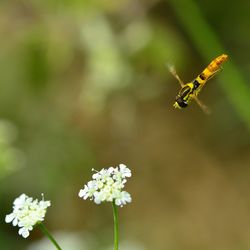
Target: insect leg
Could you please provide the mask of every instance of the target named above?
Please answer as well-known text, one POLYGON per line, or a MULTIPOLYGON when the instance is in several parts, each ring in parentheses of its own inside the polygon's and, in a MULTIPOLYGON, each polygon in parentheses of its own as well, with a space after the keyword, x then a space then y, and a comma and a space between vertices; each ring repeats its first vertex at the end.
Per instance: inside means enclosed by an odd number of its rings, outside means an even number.
POLYGON ((211 110, 204 104, 199 100, 197 96, 193 96, 193 98, 200 107, 204 113, 208 114, 206 115, 211 114, 211 110))
POLYGON ((170 72, 177 80, 181 86, 182 87, 185 85, 183 81, 181 80, 176 71, 174 66, 169 64, 166 65, 170 72))

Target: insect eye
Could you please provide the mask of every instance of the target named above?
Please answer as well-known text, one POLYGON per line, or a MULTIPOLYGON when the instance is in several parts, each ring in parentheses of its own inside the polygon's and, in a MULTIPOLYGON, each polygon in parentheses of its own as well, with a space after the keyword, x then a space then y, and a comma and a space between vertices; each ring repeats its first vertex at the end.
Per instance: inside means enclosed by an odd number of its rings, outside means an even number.
POLYGON ((184 101, 181 97, 177 97, 176 100, 176 101, 181 108, 184 108, 188 106, 187 102, 184 101))

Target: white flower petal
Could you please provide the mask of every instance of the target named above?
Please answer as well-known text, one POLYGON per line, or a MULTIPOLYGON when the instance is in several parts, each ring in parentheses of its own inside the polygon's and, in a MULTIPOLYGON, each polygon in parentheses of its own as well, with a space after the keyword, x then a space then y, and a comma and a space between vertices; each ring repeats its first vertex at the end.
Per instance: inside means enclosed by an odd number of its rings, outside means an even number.
POLYGON ((9 223, 13 221, 15 217, 16 216, 12 213, 8 215, 6 215, 5 220, 6 223, 9 223))
POLYGON ((86 193, 84 189, 81 189, 79 192, 78 196, 82 198, 86 193))
POLYGON ((27 238, 28 237, 30 233, 29 234, 29 230, 24 227, 23 227, 21 228, 20 228, 18 232, 19 234, 20 235, 24 237, 25 238, 27 238))
POLYGON ((116 198, 115 199, 115 203, 117 206, 121 206, 121 207, 126 204, 131 202, 132 200, 132 199, 129 193, 125 191, 121 191, 123 192, 118 193, 116 198))
POLYGON ((14 226, 18 225, 18 218, 17 217, 15 218, 14 219, 12 223, 13 227, 14 226))

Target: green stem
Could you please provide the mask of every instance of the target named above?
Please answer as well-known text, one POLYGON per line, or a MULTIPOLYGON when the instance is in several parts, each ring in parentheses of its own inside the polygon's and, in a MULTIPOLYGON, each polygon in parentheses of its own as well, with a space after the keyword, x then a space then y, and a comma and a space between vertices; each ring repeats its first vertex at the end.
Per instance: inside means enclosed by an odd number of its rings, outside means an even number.
POLYGON ((58 250, 62 250, 62 249, 57 242, 49 232, 48 230, 43 223, 40 223, 38 224, 41 230, 50 240, 58 250))
POLYGON ((118 208, 115 203, 115 201, 113 201, 112 204, 113 210, 114 226, 114 250, 118 250, 118 246, 119 234, 118 217, 118 208))

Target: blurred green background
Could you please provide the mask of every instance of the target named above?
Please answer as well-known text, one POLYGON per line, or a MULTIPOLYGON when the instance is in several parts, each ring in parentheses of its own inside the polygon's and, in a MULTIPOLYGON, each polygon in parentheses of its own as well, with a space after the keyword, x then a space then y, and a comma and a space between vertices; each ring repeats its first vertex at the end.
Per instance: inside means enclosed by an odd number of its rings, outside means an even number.
POLYGON ((120 210, 121 249, 140 250, 196 250, 200 249, 227 250, 250 250, 250 74, 249 52, 250 48, 250 1, 170 0, 145 0, 141 1, 129 0, 70 0, 53 1, 45 0, 2 0, 0 4, 0 150, 0 199, 1 205, 0 248, 5 250, 22 249, 34 250, 54 249, 37 228, 27 240, 17 235, 18 229, 4 222, 5 215, 10 213, 13 200, 22 193, 40 199, 42 192, 52 203, 44 222, 65 249, 112 249, 113 227, 111 204, 98 205, 78 198, 79 189, 91 178, 91 168, 99 169, 124 163, 133 171, 133 177, 128 181, 126 189, 132 194, 133 202, 120 210), (229 54, 230 60, 223 65, 224 70, 209 82, 199 97, 213 112, 206 116, 194 102, 186 110, 174 110, 172 105, 179 88, 178 84, 165 67, 166 62, 174 64, 181 78, 186 82, 197 76, 211 60, 222 53, 229 54))

